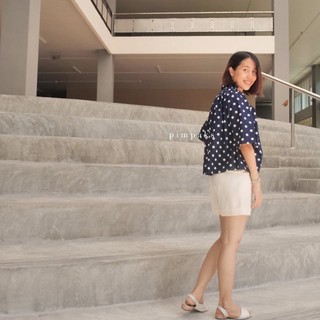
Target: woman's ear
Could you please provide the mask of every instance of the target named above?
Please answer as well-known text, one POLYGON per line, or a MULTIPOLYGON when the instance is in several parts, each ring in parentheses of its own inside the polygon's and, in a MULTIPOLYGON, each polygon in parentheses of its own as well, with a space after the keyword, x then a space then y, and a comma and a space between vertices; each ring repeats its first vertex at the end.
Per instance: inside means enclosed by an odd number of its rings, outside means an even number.
POLYGON ((231 78, 234 76, 234 71, 232 67, 229 67, 229 70, 228 68, 231 78))

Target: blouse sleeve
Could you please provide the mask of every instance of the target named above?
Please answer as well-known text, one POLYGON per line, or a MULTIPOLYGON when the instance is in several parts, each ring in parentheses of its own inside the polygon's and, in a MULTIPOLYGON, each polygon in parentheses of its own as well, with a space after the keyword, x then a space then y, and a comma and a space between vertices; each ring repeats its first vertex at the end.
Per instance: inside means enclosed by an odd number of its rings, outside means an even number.
POLYGON ((214 113, 213 107, 212 107, 209 113, 208 119, 204 122, 203 126, 202 126, 198 135, 199 140, 203 141, 204 142, 208 141, 212 136, 213 132, 212 133, 213 127, 212 129, 212 124, 214 113))
POLYGON ((243 96, 234 95, 228 102, 228 114, 230 122, 233 140, 237 147, 240 147, 241 144, 256 144, 255 124, 256 120, 253 108, 250 106, 246 98, 243 96))
POLYGON ((209 139, 210 135, 209 119, 207 119, 200 130, 200 131, 198 135, 199 140, 204 141, 202 142, 206 142, 209 139))

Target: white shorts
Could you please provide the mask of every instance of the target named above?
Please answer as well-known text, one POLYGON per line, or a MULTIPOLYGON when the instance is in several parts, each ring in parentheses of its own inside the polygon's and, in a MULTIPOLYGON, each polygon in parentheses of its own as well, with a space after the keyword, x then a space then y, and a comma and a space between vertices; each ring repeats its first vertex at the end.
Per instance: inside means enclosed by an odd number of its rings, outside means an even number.
POLYGON ((215 214, 222 216, 251 215, 252 187, 249 172, 242 170, 235 170, 233 171, 228 171, 210 176, 209 181, 209 194, 212 210, 215 214))

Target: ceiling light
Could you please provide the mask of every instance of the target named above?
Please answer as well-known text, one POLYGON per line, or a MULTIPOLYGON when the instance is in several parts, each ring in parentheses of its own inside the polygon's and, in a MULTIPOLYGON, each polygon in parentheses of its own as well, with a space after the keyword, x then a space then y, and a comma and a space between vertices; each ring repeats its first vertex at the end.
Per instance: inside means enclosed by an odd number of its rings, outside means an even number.
POLYGON ((42 43, 47 44, 47 41, 41 36, 39 36, 39 39, 42 43))
POLYGON ((72 66, 73 69, 80 74, 83 72, 75 66, 72 66))

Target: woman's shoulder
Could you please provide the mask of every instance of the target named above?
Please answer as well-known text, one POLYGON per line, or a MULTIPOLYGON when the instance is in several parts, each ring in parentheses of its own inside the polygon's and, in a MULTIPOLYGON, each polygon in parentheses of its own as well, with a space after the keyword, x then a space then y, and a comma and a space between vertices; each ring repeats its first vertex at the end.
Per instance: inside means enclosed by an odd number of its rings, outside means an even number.
POLYGON ((230 85, 222 87, 219 95, 224 98, 226 97, 238 99, 242 99, 240 100, 246 99, 244 94, 238 90, 236 86, 234 85, 230 85))
POLYGON ((220 92, 219 96, 222 101, 231 103, 230 102, 238 104, 248 104, 248 102, 246 96, 235 87, 237 86, 232 85, 228 85, 230 86, 223 87, 220 92))

